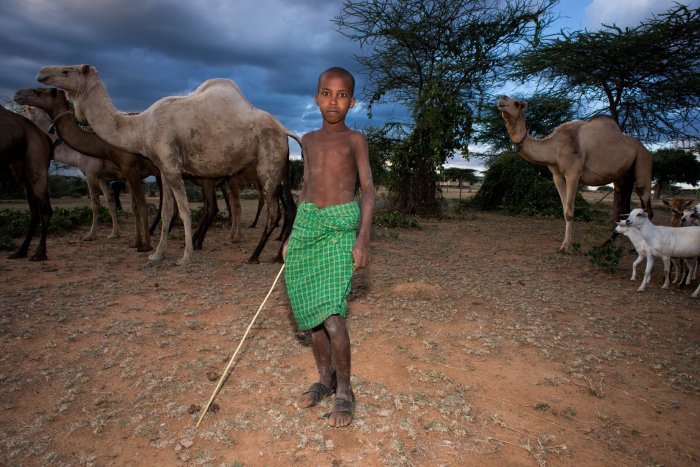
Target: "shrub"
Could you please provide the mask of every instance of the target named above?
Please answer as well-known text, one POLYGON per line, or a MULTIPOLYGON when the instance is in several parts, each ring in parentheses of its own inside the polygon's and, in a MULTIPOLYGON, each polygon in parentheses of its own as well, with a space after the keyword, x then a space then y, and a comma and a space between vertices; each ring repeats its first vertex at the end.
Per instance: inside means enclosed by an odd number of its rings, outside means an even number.
POLYGON ((614 273, 618 266, 620 259, 625 254, 625 248, 621 246, 615 245, 611 242, 607 242, 601 246, 592 246, 591 248, 586 254, 593 265, 605 271, 610 274, 614 273))
POLYGON ((48 184, 49 193, 51 197, 60 198, 79 198, 88 196, 89 192, 85 178, 73 176, 49 175, 48 184))
POLYGON ((388 228, 419 228, 419 225, 414 217, 395 211, 392 211, 375 215, 373 219, 373 225, 382 226, 388 228))
MULTIPOLYGON (((557 217, 562 217, 562 207, 560 198, 551 177, 546 175, 542 170, 543 166, 537 166, 526 161, 516 154, 506 153, 495 161, 487 171, 481 187, 475 196, 473 201, 475 205, 482 209, 487 210, 505 209, 508 213, 534 216, 557 217)), ((591 207, 578 192, 575 202, 575 218, 579 220, 591 220, 591 207)))

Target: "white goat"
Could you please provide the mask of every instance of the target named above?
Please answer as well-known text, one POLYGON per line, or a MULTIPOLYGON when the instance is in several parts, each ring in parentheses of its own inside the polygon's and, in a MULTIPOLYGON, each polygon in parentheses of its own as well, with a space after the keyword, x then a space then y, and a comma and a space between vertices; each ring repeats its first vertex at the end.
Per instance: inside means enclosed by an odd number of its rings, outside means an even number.
MULTIPOLYGON (((694 226, 682 228, 677 228, 655 225, 648 219, 648 215, 640 208, 632 210, 624 224, 639 229, 652 255, 647 257, 647 263, 643 285, 647 284, 653 265, 653 256, 659 256, 663 259, 666 278, 662 288, 669 288, 670 257, 693 258, 700 256, 700 226, 694 226)), ((700 291, 700 285, 691 296, 696 299, 700 291)))
POLYGON ((681 219, 681 225, 700 226, 700 203, 692 208, 684 210, 681 219))
MULTIPOLYGON (((635 249, 639 257, 633 262, 632 269, 632 274, 630 280, 636 280, 636 267, 646 258, 648 263, 651 254, 645 240, 643 238, 639 229, 625 225, 625 221, 618 221, 615 231, 624 235, 629 238, 635 249)), ((643 282, 638 291, 643 291, 647 284, 643 282)))

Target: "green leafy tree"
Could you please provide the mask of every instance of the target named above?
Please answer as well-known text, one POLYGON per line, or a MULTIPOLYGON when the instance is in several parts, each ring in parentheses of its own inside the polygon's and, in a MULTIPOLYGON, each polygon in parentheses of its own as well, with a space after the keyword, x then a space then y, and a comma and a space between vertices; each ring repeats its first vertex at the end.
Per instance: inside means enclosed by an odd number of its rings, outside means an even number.
MULTIPOLYGON (((529 134, 538 138, 542 138, 550 134, 561 124, 574 118, 574 102, 566 96, 549 96, 537 93, 529 97, 512 96, 528 102, 527 111, 527 129, 529 134)), ((512 149, 512 143, 507 133, 504 121, 494 101, 493 105, 485 106, 481 114, 475 137, 476 142, 489 145, 497 154, 512 149)))
POLYGON ((439 200, 438 173, 445 161, 457 151, 467 155, 467 146, 472 134, 473 119, 490 87, 501 77, 507 55, 537 42, 542 29, 551 22, 550 10, 557 0, 381 0, 357 1, 345 0, 341 13, 335 20, 340 32, 361 45, 364 55, 355 57, 369 75, 364 92, 368 98, 368 110, 370 117, 374 104, 381 102, 397 104, 409 110, 412 121, 400 129, 395 125, 391 127, 393 137, 402 141, 392 146, 388 186, 395 209, 408 213, 438 210, 439 200))
POLYGON ((652 154, 653 160, 653 177, 656 182, 655 198, 659 199, 663 191, 667 189, 670 185, 677 183, 686 183, 692 185, 696 185, 700 180, 700 162, 696 156, 691 152, 683 149, 659 149, 652 154))
POLYGON ((388 170, 387 165, 391 155, 392 147, 395 142, 388 135, 387 128, 368 127, 364 132, 368 145, 370 167, 372 172, 373 180, 375 186, 385 185, 388 177, 388 170))
POLYGON ((678 4, 665 13, 651 18, 632 28, 623 28, 613 25, 606 25, 599 31, 577 31, 570 33, 563 32, 556 38, 521 54, 512 75, 525 81, 539 76, 549 82, 548 92, 575 96, 578 101, 588 101, 596 109, 590 114, 609 113, 622 130, 644 141, 691 137, 697 135, 700 105, 700 8, 692 9, 678 4))

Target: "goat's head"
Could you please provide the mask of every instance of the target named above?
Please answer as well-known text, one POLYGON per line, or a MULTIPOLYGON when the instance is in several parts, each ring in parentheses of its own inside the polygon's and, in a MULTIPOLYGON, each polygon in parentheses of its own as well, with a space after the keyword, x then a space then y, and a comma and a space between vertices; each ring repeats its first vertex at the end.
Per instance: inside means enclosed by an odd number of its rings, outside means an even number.
POLYGON ((631 211, 624 222, 625 225, 630 226, 636 226, 638 227, 648 221, 648 215, 643 209, 637 208, 631 211))

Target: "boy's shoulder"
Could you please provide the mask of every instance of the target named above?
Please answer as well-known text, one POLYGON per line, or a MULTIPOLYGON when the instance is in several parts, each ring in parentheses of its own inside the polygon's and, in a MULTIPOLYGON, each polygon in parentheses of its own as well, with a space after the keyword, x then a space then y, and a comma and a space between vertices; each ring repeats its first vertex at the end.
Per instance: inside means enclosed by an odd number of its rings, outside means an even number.
POLYGON ((314 130, 307 133, 302 136, 302 141, 311 141, 320 139, 324 139, 332 136, 336 137, 339 136, 344 137, 350 139, 354 141, 364 141, 365 137, 363 133, 359 131, 348 128, 347 127, 344 131, 331 135, 321 129, 314 130))

